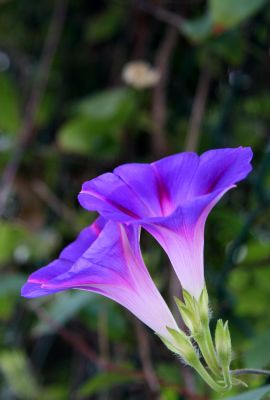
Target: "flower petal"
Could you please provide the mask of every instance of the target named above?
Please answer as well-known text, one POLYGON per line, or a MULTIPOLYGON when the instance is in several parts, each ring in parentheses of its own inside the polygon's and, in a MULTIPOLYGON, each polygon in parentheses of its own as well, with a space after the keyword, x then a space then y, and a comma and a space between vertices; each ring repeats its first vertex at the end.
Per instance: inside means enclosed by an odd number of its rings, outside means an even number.
POLYGON ((245 177, 251 170, 250 161, 252 157, 252 149, 239 147, 234 149, 221 149, 208 151, 199 157, 194 153, 182 153, 164 158, 151 164, 125 164, 115 169, 113 173, 107 173, 85 183, 79 195, 79 202, 85 208, 91 211, 95 210, 105 217, 120 222, 129 222, 141 220, 151 217, 166 216, 172 213, 180 206, 195 197, 210 193, 216 190, 228 188, 245 177))
POLYGON ((206 219, 211 210, 223 195, 229 188, 225 190, 220 190, 207 195, 195 198, 193 202, 188 202, 184 205, 180 207, 172 214, 165 218, 160 218, 150 219, 144 225, 145 229, 154 236, 167 253, 183 288, 198 299, 204 286, 204 264, 203 260, 204 240, 204 228, 206 219))
POLYGON ((134 200, 140 203, 144 208, 143 210, 144 212, 140 214, 140 217, 149 216, 155 216, 161 214, 161 206, 159 196, 159 189, 154 172, 150 164, 144 164, 133 163, 129 164, 125 164, 114 169, 113 174, 119 177, 123 185, 127 186, 132 191, 134 200))
POLYGON ((65 259, 74 262, 77 260, 96 239, 105 225, 106 221, 103 217, 98 217, 93 224, 83 229, 78 236, 76 240, 66 247, 64 249, 61 253, 60 256, 61 259, 65 259))
POLYGON ((138 219, 140 215, 143 215, 145 211, 143 205, 135 199, 132 190, 117 176, 111 173, 107 173, 83 184, 82 189, 78 197, 80 204, 89 211, 99 210, 100 214, 107 218, 111 218, 112 214, 117 213, 117 219, 119 222, 123 222, 128 219, 138 219), (128 207, 127 204, 127 199, 129 199, 128 207))
POLYGON ((78 236, 76 240, 67 246, 60 254, 59 258, 55 260, 46 266, 40 269, 29 276, 28 281, 23 287, 21 293, 25 297, 36 297, 49 294, 45 289, 41 290, 41 285, 50 281, 59 275, 64 273, 71 269, 73 265, 77 260, 97 238, 101 229, 102 229, 105 224, 105 218, 99 217, 92 225, 83 229, 78 236))
POLYGON ((116 168, 113 173, 107 173, 83 184, 82 189, 78 197, 80 204, 89 211, 97 210, 107 218, 114 219, 120 222, 126 222, 132 219, 136 220, 151 216, 166 215, 172 212, 177 207, 179 202, 185 200, 188 189, 199 163, 199 157, 194 153, 183 153, 167 157, 157 162, 150 164, 126 164, 116 168))
POLYGON ((89 210, 95 210, 110 219, 131 224, 140 224, 153 235, 167 252, 170 259, 183 286, 197 297, 204 284, 203 261, 204 226, 208 214, 220 198, 238 182, 246 177, 251 170, 250 161, 252 157, 252 149, 239 147, 232 149, 220 149, 208 151, 199 157, 194 153, 183 153, 168 157, 151 164, 126 164, 115 169, 113 174, 105 174, 85 184, 79 198, 80 203, 89 210))
POLYGON ((35 297, 69 289, 80 289, 99 293, 116 301, 128 309, 152 329, 162 336, 170 338, 166 326, 178 329, 173 317, 151 278, 143 262, 139 246, 139 229, 136 225, 128 227, 109 221, 104 227, 95 241, 73 262, 60 259, 31 275, 28 282, 22 290, 22 294, 27 297, 35 297))
POLYGON ((156 179, 160 188, 160 201, 163 206, 163 215, 167 215, 171 213, 182 203, 186 201, 189 189, 199 165, 200 160, 199 155, 189 152, 169 156, 151 164, 151 165, 155 173, 156 179))
POLYGON ((224 189, 233 185, 246 177, 252 169, 250 162, 252 158, 252 150, 248 146, 247 148, 239 147, 240 148, 211 150, 201 155, 200 160, 200 164, 192 183, 189 194, 189 198, 204 195, 220 189, 224 189))

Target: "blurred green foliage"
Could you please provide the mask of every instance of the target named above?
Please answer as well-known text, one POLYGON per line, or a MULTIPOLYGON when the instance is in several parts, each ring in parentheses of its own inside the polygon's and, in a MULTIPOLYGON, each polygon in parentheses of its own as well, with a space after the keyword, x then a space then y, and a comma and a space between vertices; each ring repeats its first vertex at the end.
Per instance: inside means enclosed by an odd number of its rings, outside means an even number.
MULTIPOLYGON (((149 162, 160 156, 184 150, 198 83, 206 69, 209 75, 208 96, 200 127, 199 152, 215 147, 252 146, 254 153, 254 171, 248 179, 227 195, 212 213, 207 224, 205 245, 206 275, 213 311, 213 318, 229 319, 235 354, 234 367, 270 368, 270 315, 269 310, 270 284, 270 123, 269 60, 270 10, 269 1, 255 0, 133 1, 120 0, 91 2, 84 0, 69 0, 65 24, 31 132, 31 139, 25 149, 0 226, 0 398, 6 400, 57 399, 151 399, 154 395, 144 377, 139 340, 132 316, 119 306, 101 297, 81 292, 61 293, 52 297, 30 301, 20 298, 20 288, 28 274, 51 261, 67 243, 74 239, 80 228, 90 223, 95 217, 80 209, 75 199, 82 182, 125 162, 149 162), (167 77, 158 87, 139 90, 124 84, 121 73, 128 62, 140 59, 157 65, 167 77), (175 44, 166 58, 167 66, 158 61, 166 43, 169 27, 168 20, 163 22, 160 7, 171 15, 182 17, 177 29, 175 44), (166 147, 157 149, 158 137, 157 128, 164 111, 167 118, 161 127, 166 147), (102 367, 103 363, 120 367, 120 371, 102 367)), ((36 81, 40 58, 54 6, 54 1, 0 0, 0 167, 2 172, 16 151, 23 124, 27 116, 27 100, 36 81)), ((153 366, 160 383, 160 400, 190 399, 185 374, 177 361, 153 335, 147 335, 153 366)), ((156 282, 169 302, 170 267, 166 257, 148 235, 144 234, 142 242, 145 259, 156 282)), ((269 378, 247 376, 248 389, 235 388, 228 398, 232 400, 255 400, 270 398, 269 378)), ((197 376, 192 376, 193 388, 201 399, 220 399, 215 393, 209 393, 197 376)))
POLYGON ((100 153, 102 157, 112 157, 117 154, 118 150, 119 142, 123 129, 128 126, 134 116, 136 109, 135 97, 132 92, 125 88, 112 89, 92 95, 76 103, 72 111, 72 118, 66 121, 59 131, 58 136, 59 145, 66 151, 75 152, 85 155, 96 153, 97 155, 100 153))
POLYGON ((268 385, 256 390, 253 390, 245 394, 240 395, 236 396, 230 398, 230 400, 265 400, 269 399, 270 391, 270 386, 268 385))
POLYGON ((0 89, 1 87, 0 98, 1 111, 0 118, 0 126, 1 132, 3 132, 15 135, 18 131, 20 126, 21 120, 20 109, 19 92, 14 83, 9 75, 2 72, 0 75, 0 89))

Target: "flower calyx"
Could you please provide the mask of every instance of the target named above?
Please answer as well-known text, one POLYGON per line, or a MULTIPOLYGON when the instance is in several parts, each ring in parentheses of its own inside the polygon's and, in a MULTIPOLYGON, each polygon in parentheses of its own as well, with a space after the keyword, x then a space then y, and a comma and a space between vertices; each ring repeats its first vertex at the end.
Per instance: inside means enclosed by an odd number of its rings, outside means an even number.
POLYGON ((183 290, 183 301, 175 298, 176 303, 183 320, 189 331, 192 339, 196 343, 213 379, 217 383, 225 390, 231 389, 232 385, 240 384, 241 383, 231 376, 230 367, 232 356, 232 348, 228 322, 223 323, 223 320, 218 320, 215 335, 215 343, 213 341, 209 326, 210 318, 209 305, 209 301, 206 287, 204 287, 198 299, 185 290, 183 290))

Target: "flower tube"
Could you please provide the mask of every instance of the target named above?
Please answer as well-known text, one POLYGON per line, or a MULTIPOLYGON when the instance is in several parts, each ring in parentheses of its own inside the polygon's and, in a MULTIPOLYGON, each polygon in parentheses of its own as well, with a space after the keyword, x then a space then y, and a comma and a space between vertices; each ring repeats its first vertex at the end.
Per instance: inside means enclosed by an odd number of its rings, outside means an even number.
POLYGON ((77 289, 99 293, 115 301, 124 306, 160 336, 170 341, 173 340, 166 327, 178 330, 176 323, 170 311, 151 278, 143 261, 139 245, 140 230, 136 225, 128 227, 121 224, 106 220, 101 217, 89 227, 84 229, 75 241, 64 249, 58 258, 47 266, 42 268, 31 275, 22 289, 22 296, 30 298, 42 296, 70 289, 77 289))
POLYGON ((179 279, 184 289, 198 300, 204 287, 204 267, 203 260, 204 238, 204 227, 208 215, 220 198, 238 182, 246 177, 251 170, 250 161, 252 157, 251 148, 240 148, 210 150, 199 156, 194 153, 182 153, 167 157, 151 164, 126 164, 117 168, 111 173, 106 173, 83 184, 79 197, 80 204, 89 211, 98 211, 103 217, 129 225, 140 225, 153 235, 167 253, 179 279))

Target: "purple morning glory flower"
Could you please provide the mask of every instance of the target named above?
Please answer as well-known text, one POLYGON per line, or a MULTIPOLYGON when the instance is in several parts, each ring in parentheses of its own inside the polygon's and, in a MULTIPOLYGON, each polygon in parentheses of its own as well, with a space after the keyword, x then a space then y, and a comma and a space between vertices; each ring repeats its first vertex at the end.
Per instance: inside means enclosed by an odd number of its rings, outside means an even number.
POLYGON ((42 296, 69 289, 79 289, 99 293, 119 303, 128 309, 158 334, 171 341, 171 337, 165 326, 178 330, 176 323, 164 300, 152 280, 143 261, 139 244, 140 227, 134 226, 127 226, 99 217, 91 226, 84 229, 75 241, 65 248, 56 260, 32 274, 22 289, 22 296, 30 298, 42 296))
POLYGON ((120 166, 111 173, 106 173, 83 184, 79 197, 80 204, 89 211, 97 211, 105 218, 130 225, 141 225, 156 238, 167 253, 184 289, 198 299, 204 286, 203 248, 204 244, 204 227, 207 216, 219 199, 238 182, 246 177, 251 170, 252 152, 250 148, 239 148, 211 150, 206 152, 200 156, 194 153, 182 153, 170 156, 150 164, 128 164, 120 166))

